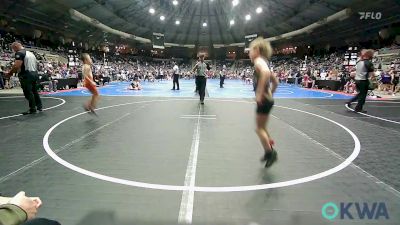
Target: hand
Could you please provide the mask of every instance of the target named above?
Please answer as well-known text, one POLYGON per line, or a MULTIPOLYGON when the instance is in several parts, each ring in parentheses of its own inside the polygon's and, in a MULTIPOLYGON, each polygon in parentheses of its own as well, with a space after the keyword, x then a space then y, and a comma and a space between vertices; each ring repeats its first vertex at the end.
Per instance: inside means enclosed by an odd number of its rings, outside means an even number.
POLYGON ((30 197, 30 199, 36 203, 36 208, 38 209, 42 206, 42 202, 40 198, 38 197, 30 197))
POLYGON ((30 198, 25 196, 25 192, 21 191, 9 201, 9 203, 14 205, 18 206, 26 212, 28 218, 27 219, 29 220, 35 218, 37 213, 38 206, 42 205, 41 204, 41 202, 39 198, 34 198, 34 200, 33 200, 30 198))
POLYGON ((257 105, 261 105, 263 101, 262 95, 256 95, 256 101, 257 105))

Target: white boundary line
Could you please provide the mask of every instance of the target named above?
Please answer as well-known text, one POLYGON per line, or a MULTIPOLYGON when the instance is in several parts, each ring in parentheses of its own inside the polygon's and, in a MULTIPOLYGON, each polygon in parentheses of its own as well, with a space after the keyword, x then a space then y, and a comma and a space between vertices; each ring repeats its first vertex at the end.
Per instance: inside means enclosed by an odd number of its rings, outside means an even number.
MULTIPOLYGON (((67 102, 63 99, 55 97, 42 97, 40 98, 47 99, 52 99, 61 100, 61 103, 57 105, 43 109, 43 111, 44 111, 58 107, 66 103, 67 102)), ((21 116, 24 114, 16 114, 14 115, 2 117, 0 117, 0 120, 10 118, 21 116)), ((24 96, 9 96, 5 97, 0 97, 0 99, 17 98, 24 98, 24 96)))
POLYGON ((347 106, 347 104, 345 104, 345 106, 347 109, 352 111, 358 114, 366 116, 380 120, 392 123, 399 124, 400 124, 400 122, 399 121, 395 121, 379 117, 370 115, 365 113, 359 112, 355 112, 355 110, 347 106))
MULTIPOLYGON (((83 140, 85 138, 112 124, 124 118, 129 115, 131 114, 129 113, 128 113, 120 117, 113 121, 109 122, 104 125, 100 126, 100 127, 93 130, 79 138, 72 141, 61 147, 54 151, 58 153, 66 149, 74 144, 79 142, 83 140)), ((50 157, 48 156, 50 155, 45 155, 40 158, 8 174, 0 178, 0 183, 1 183, 7 180, 11 177, 15 176, 29 169, 38 164, 42 161, 50 157)), ((88 112, 83 112, 86 113, 88 112)))
MULTIPOLYGON (((218 118, 210 118, 204 117, 200 117, 201 120, 215 120, 218 118)), ((182 119, 198 119, 195 117, 179 117, 182 119)))
POLYGON ((191 224, 192 222, 193 209, 194 199, 194 192, 193 188, 195 187, 195 180, 196 174, 198 153, 199 149, 200 137, 200 123, 201 107, 199 107, 199 111, 197 117, 197 122, 194 129, 191 148, 185 177, 184 186, 190 187, 190 189, 183 191, 182 196, 178 220, 179 223, 184 223, 191 224))
MULTIPOLYGON (((62 165, 79 173, 98 179, 110 182, 126 185, 144 188, 153 189, 164 190, 181 191, 190 190, 198 192, 232 192, 249 191, 269 189, 274 188, 285 187, 308 182, 323 178, 338 172, 350 165, 357 157, 360 152, 361 145, 358 138, 350 129, 339 123, 330 119, 316 114, 292 108, 281 106, 275 106, 277 107, 307 114, 326 120, 340 127, 350 134, 354 141, 354 149, 351 155, 340 164, 337 166, 328 170, 312 175, 292 180, 274 183, 257 185, 239 186, 217 187, 203 187, 197 186, 193 187, 185 185, 184 186, 147 183, 121 179, 104 175, 89 171, 74 165, 62 159, 53 151, 49 145, 49 138, 54 129, 63 123, 82 114, 82 113, 71 116, 57 123, 47 131, 43 139, 43 145, 45 150, 49 156, 62 165)), ((99 110, 121 106, 144 103, 175 101, 172 99, 167 100, 155 100, 134 102, 115 105, 99 108, 99 110)), ((223 100, 218 100, 221 102, 231 102, 253 104, 253 102, 245 101, 223 100)), ((180 101, 198 101, 193 99, 180 99, 180 101)), ((219 101, 210 99, 209 101, 219 101)))
POLYGON ((181 117, 196 117, 194 118, 201 117, 216 117, 216 115, 181 115, 181 117))
MULTIPOLYGON (((339 104, 304 104, 310 106, 315 106, 330 107, 337 107, 342 105, 339 104)), ((368 105, 368 107, 372 107, 387 108, 399 108, 400 110, 400 106, 388 105, 390 106, 374 105, 368 105)))
POLYGON ((400 101, 392 100, 374 100, 376 101, 372 100, 369 100, 365 102, 374 103, 381 103, 396 104, 400 104, 400 101))
MULTIPOLYGON (((271 116, 281 121, 286 124, 293 130, 300 135, 308 139, 315 144, 321 146, 322 148, 333 156, 342 161, 346 160, 340 155, 332 150, 321 143, 312 138, 308 135, 300 130, 296 128, 279 118, 273 115, 271 116)), ((352 162, 350 166, 361 171, 366 177, 374 181, 374 182, 383 186, 398 197, 400 197, 400 192, 391 186, 382 181, 374 176, 367 172, 357 165, 353 163, 352 162)))

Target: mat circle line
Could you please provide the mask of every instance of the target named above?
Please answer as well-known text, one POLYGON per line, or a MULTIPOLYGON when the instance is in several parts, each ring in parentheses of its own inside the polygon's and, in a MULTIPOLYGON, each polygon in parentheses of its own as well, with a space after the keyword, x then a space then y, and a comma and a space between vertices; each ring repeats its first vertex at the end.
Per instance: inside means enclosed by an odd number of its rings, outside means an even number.
POLYGON ((347 106, 347 104, 345 104, 345 107, 349 110, 361 115, 376 119, 383 121, 392 123, 396 124, 400 124, 400 122, 398 121, 391 120, 376 116, 371 115, 366 113, 360 112, 355 112, 355 110, 347 106))
MULTIPOLYGON (((42 95, 41 99, 52 99, 61 100, 61 103, 57 105, 51 107, 45 108, 44 107, 43 111, 46 111, 60 106, 65 104, 67 102, 64 99, 55 97, 43 97, 42 95)), ((0 120, 10 118, 21 116, 24 114, 15 114, 15 115, 0 117, 0 120)), ((0 99, 18 98, 26 98, 23 96, 3 96, 5 97, 0 97, 0 99)))
MULTIPOLYGON (((54 129, 63 123, 69 120, 84 114, 86 114, 86 112, 79 113, 62 120, 51 127, 45 134, 43 138, 43 146, 47 154, 57 162, 66 167, 76 172, 101 180, 124 185, 150 189, 174 191, 187 191, 220 193, 225 192, 237 192, 261 190, 290 186, 305 183, 326 177, 342 170, 351 164, 357 157, 360 152, 361 145, 358 138, 350 129, 339 123, 323 116, 301 110, 283 106, 277 106, 276 107, 299 112, 314 116, 330 122, 340 127, 350 134, 354 142, 354 149, 351 155, 338 165, 325 171, 312 175, 287 181, 266 184, 239 186, 229 186, 225 187, 219 186, 212 187, 198 186, 191 187, 187 186, 169 185, 140 182, 122 179, 104 175, 81 168, 68 162, 61 158, 53 151, 49 145, 49 138, 54 129)), ((194 101, 194 99, 169 99, 167 100, 153 100, 133 102, 114 105, 99 108, 96 110, 101 110, 111 108, 129 105, 158 102, 181 101, 194 101)), ((255 104, 253 102, 247 101, 225 100, 208 100, 211 101, 230 102, 239 103, 255 104)))

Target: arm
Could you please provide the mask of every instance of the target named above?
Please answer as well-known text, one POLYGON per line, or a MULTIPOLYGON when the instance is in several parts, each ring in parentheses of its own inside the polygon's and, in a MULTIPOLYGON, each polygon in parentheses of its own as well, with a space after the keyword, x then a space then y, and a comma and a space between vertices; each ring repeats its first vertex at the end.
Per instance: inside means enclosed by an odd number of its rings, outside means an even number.
POLYGON ((196 72, 195 71, 198 67, 198 63, 196 63, 196 64, 192 70, 192 72, 196 72))
POLYGON ((15 60, 14 64, 8 73, 7 77, 8 75, 8 77, 15 73, 21 68, 23 61, 21 60, 15 60))
POLYGON ((3 204, 5 205, 0 205, 0 225, 17 225, 21 224, 27 220, 27 216, 26 212, 19 207, 15 205, 9 204, 3 204))
POLYGON ((17 225, 21 224, 26 221, 35 217, 37 213, 38 208, 43 204, 40 199, 36 197, 31 198, 25 196, 25 192, 20 192, 12 198, 8 198, 2 197, 0 199, 0 225, 17 225), (4 201, 8 201, 5 204, 4 201))
POLYGON ((270 74, 270 79, 272 84, 271 91, 272 93, 276 93, 275 92, 278 86, 279 82, 277 77, 272 73, 270 73, 271 75, 270 74))
POLYGON ((374 78, 375 76, 374 67, 372 63, 372 62, 369 61, 368 65, 367 63, 367 68, 369 73, 368 74, 368 78, 374 78))
POLYGON ((15 55, 15 60, 14 64, 10 70, 8 74, 8 77, 17 72, 21 69, 25 55, 24 54, 20 52, 16 52, 15 55))

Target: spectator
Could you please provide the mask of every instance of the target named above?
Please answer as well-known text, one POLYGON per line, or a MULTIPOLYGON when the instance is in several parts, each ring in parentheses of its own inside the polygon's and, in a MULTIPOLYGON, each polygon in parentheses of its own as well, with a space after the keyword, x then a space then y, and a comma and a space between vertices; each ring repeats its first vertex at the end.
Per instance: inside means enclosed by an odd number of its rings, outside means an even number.
POLYGON ((389 73, 391 75, 392 89, 392 96, 396 96, 395 95, 399 90, 398 83, 399 85, 399 73, 396 73, 398 72, 393 70, 395 69, 391 69, 389 73))
POLYGON ((138 77, 136 77, 129 87, 128 89, 131 90, 142 90, 142 88, 139 80, 138 77))
POLYGON ((350 78, 344 86, 344 92, 347 93, 352 94, 356 94, 356 84, 354 78, 350 78))
POLYGON ((4 71, 3 73, 4 68, 2 65, 0 68, 0 89, 4 89, 5 88, 4 83, 3 77, 4 71))
POLYGON ((19 192, 18 194, 11 198, 4 197, 0 197, 0 225, 60 225, 58 222, 46 219, 36 218, 37 213, 42 204, 40 198, 36 197, 27 197, 24 192, 19 192))

